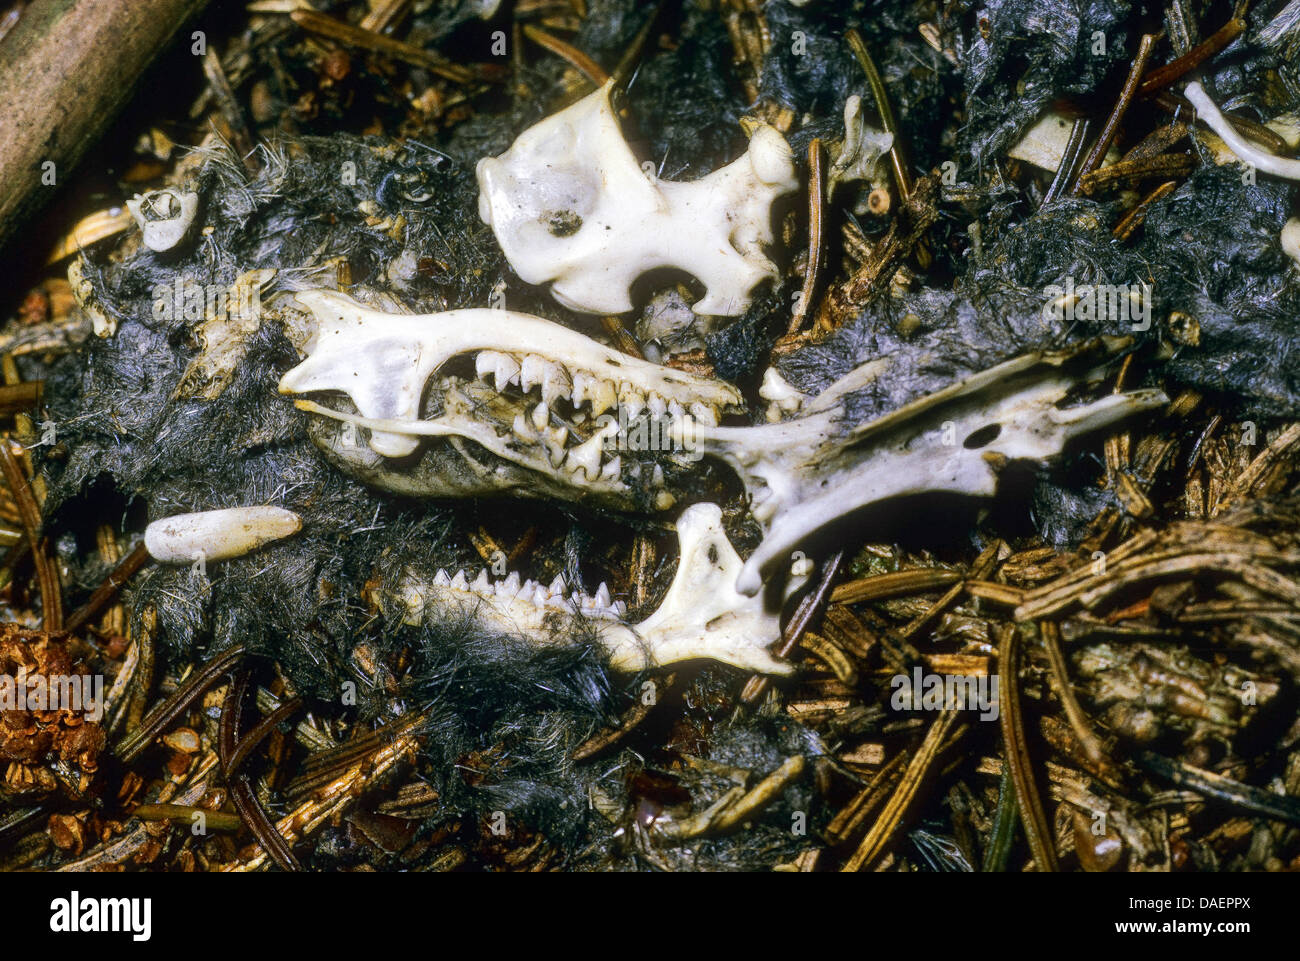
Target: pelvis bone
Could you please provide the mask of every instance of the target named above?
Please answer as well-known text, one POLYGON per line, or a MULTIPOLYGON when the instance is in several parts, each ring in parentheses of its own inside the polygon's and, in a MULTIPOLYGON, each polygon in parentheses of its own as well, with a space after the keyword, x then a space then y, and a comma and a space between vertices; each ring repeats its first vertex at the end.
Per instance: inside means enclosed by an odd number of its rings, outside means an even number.
POLYGON ((622 602, 612 602, 603 583, 593 597, 567 591, 561 576, 547 587, 512 575, 493 584, 485 569, 471 582, 463 571, 451 576, 440 570, 432 581, 411 572, 394 591, 378 596, 381 606, 397 609, 408 623, 419 624, 429 609, 461 608, 492 627, 535 641, 566 642, 583 635, 585 626, 609 653, 613 668, 631 672, 691 659, 710 659, 760 673, 789 674, 791 666, 774 658, 767 649, 780 638, 780 604, 804 582, 802 576, 792 576, 779 594, 753 597, 738 594, 733 586, 743 564, 722 528, 720 508, 713 504, 697 504, 683 511, 676 525, 680 548, 679 565, 672 584, 655 613, 635 625, 625 621, 622 602))
POLYGON ((421 316, 395 316, 367 309, 335 292, 315 291, 296 295, 315 315, 303 345, 309 357, 281 379, 281 392, 339 391, 350 396, 360 416, 300 400, 299 406, 333 420, 333 431, 315 425, 314 438, 338 464, 369 483, 411 495, 448 496, 514 491, 642 511, 666 510, 688 493, 689 468, 680 459, 688 429, 695 456, 709 455, 731 466, 744 483, 765 538, 740 571, 735 589, 753 596, 808 536, 858 509, 900 495, 940 492, 992 496, 1001 467, 1011 460, 1042 461, 1058 453, 1071 438, 1168 402, 1159 390, 1137 390, 1068 408, 1058 406, 1077 385, 1100 376, 1105 360, 1128 343, 1122 340, 1096 340, 1068 351, 1035 353, 1013 359, 866 423, 853 422, 848 401, 889 363, 884 357, 861 365, 811 400, 783 390, 788 420, 751 427, 718 426, 718 412, 739 407, 740 395, 726 385, 615 353, 586 337, 538 318, 487 309, 421 316), (614 454, 628 409, 666 413, 672 445, 667 451, 614 454), (464 380, 439 369, 454 357, 471 355, 480 379, 464 380), (425 437, 438 439, 422 455, 414 456, 425 437), (357 427, 371 431, 369 445, 358 439, 357 427), (433 411, 422 419, 422 392, 433 411), (609 411, 624 404, 616 420, 609 411), (484 379, 495 375, 495 391, 484 379))
POLYGON ((696 275, 708 292, 693 308, 697 314, 736 315, 747 309, 754 286, 777 272, 762 250, 772 242, 771 203, 798 188, 789 147, 775 127, 756 124, 745 156, 695 182, 664 182, 638 164, 622 135, 610 101, 611 83, 523 132, 504 155, 479 161, 480 217, 491 226, 513 269, 528 284, 551 283, 556 300, 576 311, 606 314, 632 310, 629 288, 640 275, 658 267, 675 266, 696 275))

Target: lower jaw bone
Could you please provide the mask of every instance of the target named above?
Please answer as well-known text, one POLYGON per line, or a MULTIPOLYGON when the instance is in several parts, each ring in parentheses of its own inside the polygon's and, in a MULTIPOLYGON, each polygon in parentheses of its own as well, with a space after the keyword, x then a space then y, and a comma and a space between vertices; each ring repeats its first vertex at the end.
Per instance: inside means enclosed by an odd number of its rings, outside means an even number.
POLYGON ((559 580, 548 588, 520 581, 517 574, 493 585, 483 573, 473 583, 462 572, 450 577, 441 571, 432 581, 411 575, 394 591, 380 597, 381 606, 399 605, 408 623, 419 624, 429 607, 470 607, 481 623, 542 643, 559 642, 579 634, 577 619, 584 616, 597 641, 607 650, 614 669, 631 672, 687 660, 709 659, 758 673, 790 674, 791 666, 774 658, 767 649, 780 638, 779 618, 782 602, 805 581, 802 575, 791 576, 780 596, 741 596, 733 587, 743 565, 722 528, 720 507, 711 503, 687 507, 676 524, 681 554, 676 575, 656 612, 638 624, 627 623, 610 603, 603 585, 595 598, 565 597, 559 580))

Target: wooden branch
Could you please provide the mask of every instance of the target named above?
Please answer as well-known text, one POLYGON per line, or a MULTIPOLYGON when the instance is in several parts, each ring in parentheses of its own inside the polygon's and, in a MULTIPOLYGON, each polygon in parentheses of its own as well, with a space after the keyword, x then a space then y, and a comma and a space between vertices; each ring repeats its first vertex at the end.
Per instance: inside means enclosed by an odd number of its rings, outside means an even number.
POLYGON ((78 161, 96 143, 132 95, 136 81, 186 20, 206 5, 207 0, 35 0, 24 9, 18 23, 0 46, 0 247, 67 182, 78 161))

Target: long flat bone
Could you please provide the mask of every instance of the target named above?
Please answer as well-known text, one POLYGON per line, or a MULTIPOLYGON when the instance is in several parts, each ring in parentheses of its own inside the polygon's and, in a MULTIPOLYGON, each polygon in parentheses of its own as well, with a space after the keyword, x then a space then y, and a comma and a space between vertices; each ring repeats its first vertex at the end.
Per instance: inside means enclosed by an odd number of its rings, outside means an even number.
MULTIPOLYGON (((738 406, 743 400, 732 386, 614 352, 576 331, 531 315, 495 309, 466 309, 423 315, 396 315, 370 309, 341 293, 327 290, 298 291, 294 298, 313 315, 313 328, 305 345, 306 359, 282 377, 278 389, 284 394, 339 390, 350 397, 363 418, 375 421, 418 421, 421 401, 428 380, 441 365, 456 355, 482 350, 542 356, 572 370, 588 372, 603 380, 630 384, 644 392, 669 397, 688 392, 692 399, 719 406, 738 406)), ((388 457, 403 457, 415 451, 419 442, 414 430, 372 432, 369 444, 374 451, 388 457)))
POLYGON ((723 459, 738 472, 751 496, 753 515, 766 529, 762 542, 744 566, 736 586, 743 594, 754 594, 793 550, 817 531, 864 506, 902 495, 944 491, 987 497, 995 492, 999 468, 1009 460, 1044 460, 1058 454, 1072 438, 1169 402, 1159 390, 1136 390, 1067 409, 1057 407, 1070 390, 1093 374, 1100 361, 1125 343, 1095 341, 1071 351, 1034 353, 1010 360, 858 427, 847 423, 843 402, 825 408, 815 399, 806 407, 814 412, 785 422, 748 428, 698 427, 697 439, 704 451, 723 459))
POLYGON ((395 593, 409 623, 419 623, 430 601, 471 607, 478 618, 500 629, 531 639, 565 640, 575 635, 577 608, 583 608, 600 644, 608 650, 613 668, 631 672, 697 658, 714 660, 761 673, 788 674, 793 668, 769 654, 768 647, 780 639, 780 604, 804 582, 803 576, 792 576, 780 597, 742 595, 733 588, 743 564, 723 530, 720 508, 714 504, 698 504, 684 510, 676 524, 680 547, 679 567, 661 605, 650 617, 634 625, 623 621, 605 599, 601 605, 565 598, 562 592, 520 582, 517 575, 491 586, 484 577, 471 584, 462 572, 452 578, 442 573, 431 582, 410 575, 395 593))

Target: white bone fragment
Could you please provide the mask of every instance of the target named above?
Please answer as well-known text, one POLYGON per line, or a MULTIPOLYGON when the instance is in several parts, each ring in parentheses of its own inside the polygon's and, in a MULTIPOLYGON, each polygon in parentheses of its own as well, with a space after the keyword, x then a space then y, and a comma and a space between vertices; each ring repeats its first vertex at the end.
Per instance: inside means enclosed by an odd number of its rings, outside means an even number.
POLYGON ((1300 266, 1300 217, 1291 217, 1282 229, 1280 237, 1280 245, 1283 251, 1295 261, 1300 266))
POLYGON ((667 182, 642 169, 624 139, 609 100, 612 82, 523 132, 504 155, 478 161, 479 215, 492 228, 513 269, 529 284, 551 283, 556 300, 574 310, 602 314, 631 311, 629 288, 642 273, 670 265, 692 273, 706 286, 706 296, 692 308, 698 314, 731 316, 745 312, 755 285, 777 273, 762 247, 772 243, 771 204, 779 196, 798 189, 790 148, 778 130, 766 124, 756 124, 747 153, 730 164, 694 182, 667 182))
POLYGON ((192 191, 182 191, 171 187, 136 195, 125 204, 142 230, 144 245, 155 251, 164 252, 176 247, 188 232, 197 214, 199 199, 198 194, 192 191))
POLYGON ((883 179, 883 172, 880 161, 893 147, 893 134, 879 131, 867 124, 863 115, 860 96, 853 95, 846 99, 844 111, 845 136, 841 147, 829 170, 828 187, 832 193, 839 184, 863 180, 874 187, 880 185, 883 179))
MULTIPOLYGON (((771 674, 790 674, 791 666, 773 657, 767 649, 780 639, 780 610, 783 600, 804 583, 804 573, 793 576, 779 596, 743 596, 733 588, 743 564, 725 534, 718 505, 701 503, 686 509, 676 523, 681 556, 675 577, 656 612, 637 625, 624 622, 622 601, 612 601, 604 583, 590 598, 575 593, 570 604, 590 621, 599 642, 609 651, 613 668, 630 672, 692 659, 712 659, 747 670, 771 674)), ((519 591, 517 573, 513 573, 493 588, 475 581, 471 596, 460 599, 436 578, 432 583, 411 573, 399 587, 379 599, 400 602, 407 622, 418 625, 429 602, 470 604, 477 617, 494 626, 534 640, 563 641, 580 634, 553 597, 565 586, 559 577, 549 590, 519 591)))
POLYGON ((301 529, 301 517, 290 511, 272 506, 257 506, 223 509, 170 516, 153 522, 146 527, 144 539, 149 555, 159 562, 180 564, 198 561, 217 561, 237 557, 251 552, 270 542, 290 536, 301 529))
POLYGON ((796 412, 807 398, 785 380, 775 368, 767 367, 759 391, 759 396, 768 401, 767 420, 772 423, 780 422, 786 416, 796 412))
POLYGON ((844 384, 863 380, 855 370, 828 389, 834 404, 815 397, 794 420, 748 428, 697 428, 697 439, 703 450, 724 460, 736 470, 750 494, 752 513, 764 528, 764 539, 746 563, 736 587, 744 594, 754 593, 808 536, 864 506, 902 495, 941 491, 988 497, 995 493, 1000 466, 1011 460, 1045 460, 1059 453, 1068 440, 1138 412, 1165 405, 1169 399, 1158 390, 1136 390, 1064 410, 1056 406, 1074 386, 1087 379, 1103 356, 1120 348, 1125 341, 1096 341, 1067 352, 1030 354, 1008 361, 865 424, 846 423, 844 384))
POLYGON ((98 300, 93 283, 86 275, 87 264, 84 257, 75 257, 68 267, 67 276, 74 299, 81 311, 91 319, 93 332, 97 337, 106 338, 113 336, 117 328, 117 320, 105 310, 98 300))

